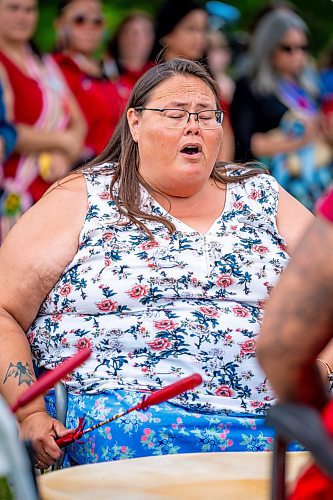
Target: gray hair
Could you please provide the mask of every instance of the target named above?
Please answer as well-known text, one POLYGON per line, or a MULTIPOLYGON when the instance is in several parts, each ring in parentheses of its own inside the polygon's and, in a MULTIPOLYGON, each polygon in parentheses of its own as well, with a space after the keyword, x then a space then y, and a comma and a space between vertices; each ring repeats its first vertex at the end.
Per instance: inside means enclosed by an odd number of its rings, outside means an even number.
MULTIPOLYGON (((287 32, 291 29, 296 29, 306 34, 308 33, 308 28, 305 22, 296 14, 287 10, 276 10, 266 15, 259 23, 253 36, 250 49, 251 65, 252 86, 253 90, 262 94, 277 94, 277 88, 278 76, 272 64, 272 54, 287 32)), ((305 69, 298 77, 298 81, 309 91, 313 94, 315 91, 314 87, 307 79, 305 69)))

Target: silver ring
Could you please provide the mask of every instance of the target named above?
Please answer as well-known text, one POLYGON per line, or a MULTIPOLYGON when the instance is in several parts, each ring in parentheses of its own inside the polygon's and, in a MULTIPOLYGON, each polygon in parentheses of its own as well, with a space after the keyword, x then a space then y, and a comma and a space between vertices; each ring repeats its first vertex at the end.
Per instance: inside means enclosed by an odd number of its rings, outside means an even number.
POLYGON ((41 462, 39 459, 36 464, 35 463, 34 467, 37 468, 40 466, 41 462))

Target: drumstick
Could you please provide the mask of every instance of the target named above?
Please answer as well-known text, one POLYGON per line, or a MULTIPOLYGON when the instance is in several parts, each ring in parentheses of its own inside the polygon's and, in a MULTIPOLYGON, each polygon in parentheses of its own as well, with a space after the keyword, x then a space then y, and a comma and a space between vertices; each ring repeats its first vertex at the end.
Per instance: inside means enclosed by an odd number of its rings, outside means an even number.
POLYGON ((11 409, 14 414, 19 408, 24 406, 39 396, 45 393, 58 382, 69 373, 73 371, 77 367, 82 364, 90 357, 91 353, 90 348, 84 348, 79 350, 76 354, 62 363, 56 368, 44 374, 24 392, 12 406, 11 409))
POLYGON ((112 417, 84 430, 84 419, 80 417, 78 427, 71 433, 56 440, 56 442, 60 448, 62 448, 78 440, 83 435, 120 418, 128 414, 133 411, 146 410, 151 406, 155 405, 168 400, 182 393, 192 389, 202 383, 202 377, 198 374, 194 374, 189 376, 152 393, 148 396, 143 396, 142 401, 124 412, 116 414, 112 417))

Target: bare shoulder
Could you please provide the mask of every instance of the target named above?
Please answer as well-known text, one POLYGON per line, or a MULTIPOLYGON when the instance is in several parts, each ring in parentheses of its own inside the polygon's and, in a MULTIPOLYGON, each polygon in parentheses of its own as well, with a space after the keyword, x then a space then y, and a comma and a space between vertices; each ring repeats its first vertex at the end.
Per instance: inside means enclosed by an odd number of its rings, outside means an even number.
POLYGON ((277 224, 279 232, 285 239, 287 243, 287 252, 291 255, 295 248, 314 219, 314 215, 297 200, 292 196, 283 188, 279 185, 279 197, 277 217, 277 224))
MULTIPOLYGON (((38 254, 44 247, 53 253, 55 253, 54 257, 60 254, 69 258, 76 252, 79 235, 83 225, 85 216, 87 209, 87 195, 85 181, 82 174, 73 174, 54 184, 34 206, 24 214, 12 230, 3 245, 5 251, 9 247, 17 246, 24 241, 29 243, 29 248, 33 248, 34 255, 38 254), (66 239, 66 244, 63 248, 64 239, 66 239)), ((25 260, 29 257, 30 252, 25 253, 25 260)))
MULTIPOLYGON (((46 194, 29 210, 22 217, 10 232, 0 249, 0 304, 7 310, 14 307, 20 297, 25 305, 25 317, 32 320, 45 296, 54 285, 59 278, 66 266, 73 258, 77 252, 80 232, 83 226, 87 209, 87 193, 83 174, 75 173, 52 186, 46 194)), ((20 316, 19 305, 15 306, 15 315, 20 316)))

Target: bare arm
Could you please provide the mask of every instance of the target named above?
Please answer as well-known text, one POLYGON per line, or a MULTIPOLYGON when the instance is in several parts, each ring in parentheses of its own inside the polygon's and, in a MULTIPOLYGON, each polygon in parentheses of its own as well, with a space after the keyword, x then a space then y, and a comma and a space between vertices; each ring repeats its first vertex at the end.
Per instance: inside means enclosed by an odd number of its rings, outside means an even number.
POLYGON ((273 156, 277 154, 288 153, 292 153, 311 141, 313 137, 319 134, 319 123, 317 118, 302 121, 306 130, 301 137, 292 137, 289 135, 278 129, 274 129, 265 133, 254 133, 251 138, 251 149, 256 157, 269 156, 273 156))
POLYGON ((271 157, 277 154, 290 153, 295 151, 304 145, 305 143, 303 139, 288 138, 286 135, 274 130, 266 133, 256 133, 252 135, 251 142, 251 149, 255 156, 259 158, 265 156, 271 157))
POLYGON ((15 150, 21 153, 38 153, 48 151, 61 151, 69 156, 72 154, 72 148, 76 148, 75 141, 76 135, 67 130, 61 131, 49 131, 20 123, 15 123, 18 131, 18 139, 15 150))
POLYGON ((286 249, 289 255, 292 255, 295 248, 303 236, 306 230, 313 221, 314 217, 309 210, 308 210, 283 188, 279 185, 279 200, 277 218, 277 224, 279 232, 285 239, 287 243, 287 247, 286 249))
MULTIPOLYGON (((84 179, 75 174, 68 182, 62 181, 61 185, 50 191, 18 221, 10 233, 0 249, 0 344, 7 347, 0 350, 0 391, 10 406, 20 395, 35 379, 29 345, 25 333, 36 316, 42 302, 76 252, 78 243, 78 238, 83 222, 87 206, 84 179)), ((48 466, 60 453, 53 439, 55 434, 64 431, 63 426, 46 415, 43 398, 38 398, 17 413, 21 426, 21 431, 24 437, 31 439, 42 463, 48 466)))
POLYGON ((68 102, 70 111, 71 119, 68 129, 60 131, 49 131, 22 124, 17 124, 18 132, 18 141, 15 149, 20 152, 34 152, 57 151, 61 152, 68 157, 69 166, 78 159, 82 149, 83 143, 87 128, 85 120, 72 94, 68 94, 68 102))
POLYGON ((331 224, 319 217, 312 224, 295 252, 280 281, 273 292, 265 313, 262 329, 258 339, 257 354, 259 360, 280 400, 285 401, 296 401, 313 405, 320 409, 328 400, 327 386, 323 383, 316 361, 317 356, 325 348, 332 336, 333 328, 332 300, 333 294, 333 230, 331 224))

